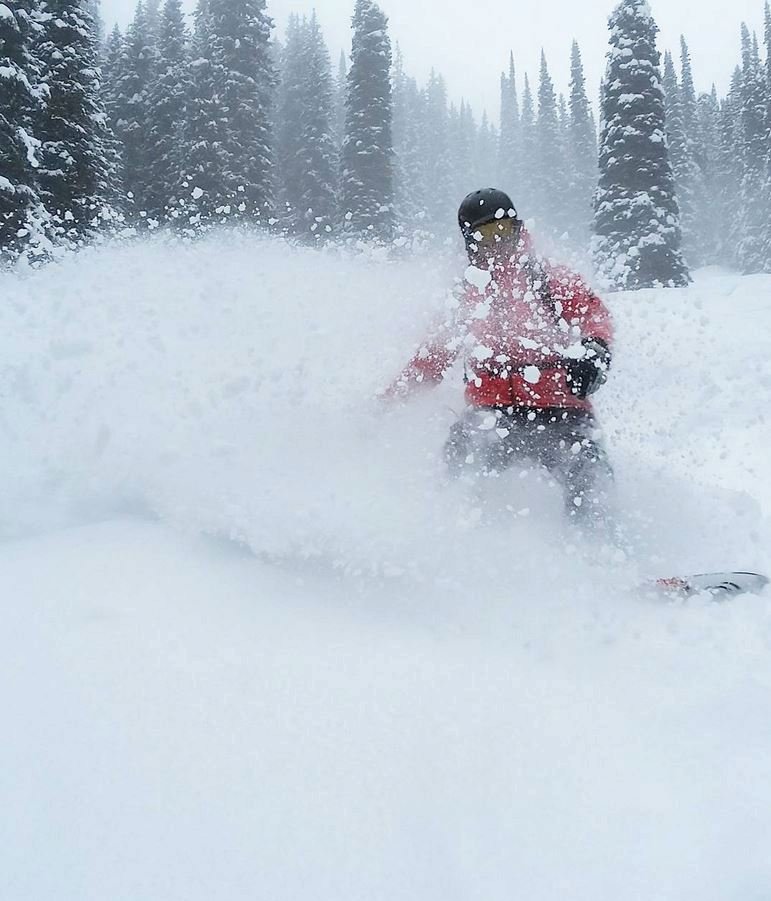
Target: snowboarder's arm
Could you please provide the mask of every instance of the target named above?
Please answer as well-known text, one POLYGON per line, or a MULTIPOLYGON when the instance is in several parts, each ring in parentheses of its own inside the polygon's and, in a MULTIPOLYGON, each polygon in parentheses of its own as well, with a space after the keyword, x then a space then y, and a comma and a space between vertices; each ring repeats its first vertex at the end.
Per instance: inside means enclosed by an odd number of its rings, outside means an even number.
POLYGON ((448 332, 444 332, 423 343, 399 376, 386 391, 387 396, 406 396, 422 384, 434 384, 440 382, 457 358, 460 346, 460 342, 452 342, 448 332))
POLYGON ((568 376, 574 394, 583 399, 596 392, 606 382, 612 359, 613 324, 609 312, 602 301, 579 276, 564 274, 555 278, 552 284, 552 295, 558 305, 558 312, 571 331, 573 339, 580 341, 579 355, 569 357, 568 376))
POLYGON ((581 339, 600 340, 609 350, 613 341, 613 326, 610 314, 602 300, 594 293, 580 276, 569 274, 560 274, 555 276, 552 285, 552 295, 558 305, 558 311, 562 319, 573 329, 577 329, 581 339))

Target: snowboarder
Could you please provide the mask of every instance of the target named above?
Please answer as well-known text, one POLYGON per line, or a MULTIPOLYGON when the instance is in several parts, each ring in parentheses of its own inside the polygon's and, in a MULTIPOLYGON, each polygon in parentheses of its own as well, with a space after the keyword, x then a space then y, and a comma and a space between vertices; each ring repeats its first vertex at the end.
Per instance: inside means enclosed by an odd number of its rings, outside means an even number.
POLYGON ((562 486, 569 518, 593 525, 604 522, 612 473, 597 427, 590 397, 605 383, 611 362, 612 323, 607 309, 582 278, 566 269, 553 267, 534 252, 531 240, 508 194, 493 188, 473 192, 464 199, 457 214, 471 265, 451 321, 444 324, 424 343, 387 393, 391 396, 406 396, 420 384, 440 382, 460 353, 464 354, 467 410, 453 426, 444 450, 450 474, 496 475, 514 461, 531 460, 546 467, 562 486))

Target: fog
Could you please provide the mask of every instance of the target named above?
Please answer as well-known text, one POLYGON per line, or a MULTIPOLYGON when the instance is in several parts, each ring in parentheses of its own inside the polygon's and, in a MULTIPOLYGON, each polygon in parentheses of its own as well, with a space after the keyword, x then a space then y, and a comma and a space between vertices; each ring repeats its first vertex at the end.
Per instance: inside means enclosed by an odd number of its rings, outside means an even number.
MULTIPOLYGON (((433 66, 444 74, 452 100, 468 99, 479 116, 484 108, 496 122, 499 111, 498 77, 513 49, 521 75, 528 71, 532 81, 537 79, 541 47, 545 50, 558 90, 565 91, 568 85, 570 44, 575 37, 582 47, 591 98, 596 99, 603 70, 607 37, 606 20, 614 5, 613 0, 589 0, 578 5, 570 0, 522 0, 515 4, 503 4, 493 0, 480 0, 476 3, 448 3, 444 0, 381 0, 380 4, 390 17, 392 42, 398 42, 405 54, 408 71, 423 80, 433 66)), ((739 28, 741 21, 762 33, 763 7, 761 0, 737 0, 728 8, 718 0, 706 0, 698 5, 682 0, 652 3, 653 11, 661 30, 661 48, 679 52, 679 35, 685 34, 692 52, 697 90, 708 90, 714 81, 720 93, 727 90, 739 47, 739 28)), ((280 35, 291 12, 308 13, 315 8, 322 24, 334 59, 350 46, 349 26, 355 0, 269 0, 268 7, 280 35)), ((103 15, 108 26, 116 22, 124 26, 132 16, 136 0, 102 0, 103 15)), ((194 9, 194 0, 184 0, 189 10, 194 9)))

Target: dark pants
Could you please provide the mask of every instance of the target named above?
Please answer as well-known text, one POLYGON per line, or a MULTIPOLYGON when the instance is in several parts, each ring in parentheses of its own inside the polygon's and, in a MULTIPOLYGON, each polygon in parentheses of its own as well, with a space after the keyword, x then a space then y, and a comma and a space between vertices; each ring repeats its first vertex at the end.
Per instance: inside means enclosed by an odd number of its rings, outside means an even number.
POLYGON ((605 451, 599 441, 597 426, 593 415, 589 411, 556 409, 534 410, 523 408, 476 408, 470 407, 452 428, 444 451, 450 474, 457 476, 467 473, 485 476, 500 473, 514 463, 528 461, 544 466, 563 487, 567 516, 585 522, 602 522, 606 519, 613 474, 605 451))

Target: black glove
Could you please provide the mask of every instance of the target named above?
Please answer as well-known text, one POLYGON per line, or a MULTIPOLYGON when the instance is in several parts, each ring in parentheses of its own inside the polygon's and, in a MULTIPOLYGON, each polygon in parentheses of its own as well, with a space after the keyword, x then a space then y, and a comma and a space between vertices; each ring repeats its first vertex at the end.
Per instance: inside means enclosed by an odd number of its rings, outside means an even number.
POLYGON ((611 363, 612 355, 604 340, 596 338, 586 338, 581 341, 584 348, 584 356, 578 359, 572 359, 567 363, 568 380, 571 385, 571 392, 580 399, 584 399, 595 392, 606 382, 611 363))

